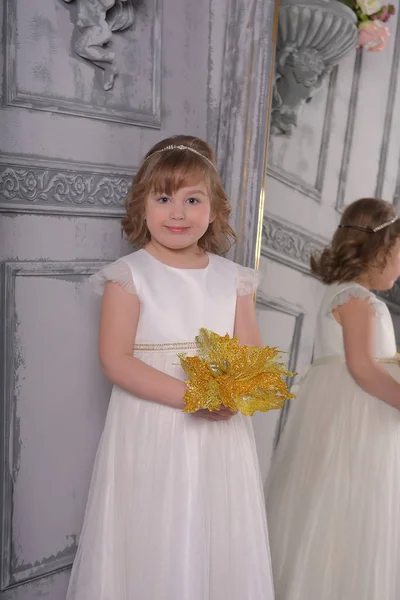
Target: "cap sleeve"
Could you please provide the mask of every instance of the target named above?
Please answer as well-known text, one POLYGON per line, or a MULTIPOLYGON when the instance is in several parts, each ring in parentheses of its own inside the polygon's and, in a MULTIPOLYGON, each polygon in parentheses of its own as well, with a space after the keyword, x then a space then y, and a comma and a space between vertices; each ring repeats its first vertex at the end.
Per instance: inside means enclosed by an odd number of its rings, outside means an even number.
POLYGON ((259 273, 257 270, 239 265, 237 265, 237 295, 241 296, 248 295, 255 293, 257 289, 259 282, 259 273))
POLYGON ((131 269, 125 260, 120 259, 115 262, 105 267, 90 277, 90 281, 94 292, 100 295, 102 295, 104 291, 105 285, 108 282, 118 283, 124 290, 133 295, 138 295, 134 284, 131 269))
POLYGON ((344 305, 352 299, 356 298, 362 301, 366 300, 377 309, 377 300, 374 294, 367 289, 359 285, 353 285, 355 284, 349 286, 344 289, 338 290, 336 294, 332 298, 328 304, 327 308, 327 312, 329 316, 333 316, 332 311, 340 306, 344 305))

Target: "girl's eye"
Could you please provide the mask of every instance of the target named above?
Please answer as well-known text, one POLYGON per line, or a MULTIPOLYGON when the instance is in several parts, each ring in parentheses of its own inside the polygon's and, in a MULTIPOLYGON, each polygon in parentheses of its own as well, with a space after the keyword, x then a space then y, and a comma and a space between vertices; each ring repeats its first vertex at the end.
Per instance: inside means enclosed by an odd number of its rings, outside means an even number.
POLYGON ((169 202, 169 198, 165 196, 161 196, 163 197, 159 197, 157 201, 161 204, 165 204, 169 202))
POLYGON ((195 204, 199 203, 199 199, 198 201, 196 198, 190 197, 192 198, 188 198, 187 201, 190 204, 195 204))

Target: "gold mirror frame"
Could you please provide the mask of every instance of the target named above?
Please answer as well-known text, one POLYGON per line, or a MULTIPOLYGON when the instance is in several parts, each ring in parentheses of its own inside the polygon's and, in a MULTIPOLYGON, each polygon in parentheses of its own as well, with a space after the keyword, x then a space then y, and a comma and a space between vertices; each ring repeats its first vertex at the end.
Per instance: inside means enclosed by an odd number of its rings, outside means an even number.
POLYGON ((265 196, 265 185, 269 131, 274 77, 274 67, 278 25, 279 4, 273 0, 229 0, 225 34, 217 134, 209 132, 209 141, 216 149, 217 164, 232 208, 232 225, 239 238, 231 256, 236 262, 249 267, 258 267, 261 251, 265 196))
POLYGON ((268 149, 270 133, 272 105, 272 101, 275 73, 275 61, 278 31, 279 11, 279 0, 275 0, 272 33, 272 43, 273 51, 271 59, 269 78, 268 110, 265 136, 264 151, 261 186, 259 197, 259 206, 255 250, 255 257, 254 264, 256 269, 259 269, 262 245, 263 225, 265 205, 265 194, 267 171, 268 153, 268 149))

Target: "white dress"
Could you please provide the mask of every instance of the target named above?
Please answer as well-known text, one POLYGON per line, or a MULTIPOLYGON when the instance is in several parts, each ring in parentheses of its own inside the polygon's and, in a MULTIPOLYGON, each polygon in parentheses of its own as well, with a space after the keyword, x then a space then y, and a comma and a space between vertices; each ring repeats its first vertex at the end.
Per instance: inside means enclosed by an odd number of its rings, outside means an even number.
MULTIPOLYGON (((215 422, 196 418, 179 410, 138 398, 114 385, 105 426, 96 458, 82 533, 71 577, 67 600, 274 600, 264 498, 251 419, 238 414, 229 421, 215 422)), ((93 277, 99 289, 108 280, 119 282, 125 289, 138 295, 140 302, 140 316, 135 343, 134 355, 151 366, 180 379, 185 378, 177 356, 178 352, 194 353, 194 340, 201 326, 222 334, 233 334, 237 294, 251 294, 256 286, 256 273, 216 255, 209 255, 209 265, 203 269, 181 269, 164 265, 143 249, 118 261, 93 277)))
POLYGON ((354 283, 330 285, 322 304, 317 323, 313 365, 303 378, 297 397, 291 404, 288 419, 274 456, 268 482, 267 509, 276 600, 400 600, 400 411, 362 391, 345 366, 342 329, 332 315, 332 309, 355 297, 369 300, 376 312, 375 358, 390 360, 383 366, 400 382, 400 370, 395 361, 396 345, 392 320, 386 305, 365 288, 354 283))

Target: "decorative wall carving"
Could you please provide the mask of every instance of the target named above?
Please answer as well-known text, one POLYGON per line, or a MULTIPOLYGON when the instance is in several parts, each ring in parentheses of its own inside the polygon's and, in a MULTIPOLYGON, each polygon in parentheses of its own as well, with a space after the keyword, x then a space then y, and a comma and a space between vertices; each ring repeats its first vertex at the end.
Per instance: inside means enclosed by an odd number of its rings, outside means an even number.
POLYGON ((325 77, 342 58, 357 46, 358 34, 355 14, 345 5, 335 0, 282 0, 280 4, 277 47, 276 52, 276 74, 273 99, 271 133, 290 135, 297 124, 299 110, 304 103, 310 101, 312 97, 321 86, 325 77))
POLYGON ((261 253, 265 256, 303 272, 308 273, 310 272, 309 264, 311 255, 316 252, 320 252, 326 244, 324 241, 304 232, 298 230, 288 224, 270 217, 266 216, 263 222, 262 246, 261 253))
POLYGON ((37 110, 159 129, 161 123, 161 26, 162 0, 44 0, 38 4, 29 0, 4 0, 4 32, 5 66, 4 87, 2 101, 4 106, 15 106, 37 110), (93 63, 102 69, 104 77, 100 77, 101 69, 92 69, 93 63), (87 60, 78 60, 76 51, 87 60), (106 41, 107 36, 112 41, 111 49, 106 41), (71 42, 73 57, 71 61, 71 42))
MULTIPOLYGON (((308 233, 301 231, 290 225, 282 221, 266 216, 263 222, 263 230, 261 254, 296 270, 312 276, 310 269, 310 255, 321 251, 328 242, 318 238, 308 233)), ((400 282, 397 282, 391 290, 377 294, 382 297, 393 311, 400 312, 400 282)))
MULTIPOLYGON (((135 22, 134 0, 76 0, 78 9, 76 25, 78 32, 74 45, 75 50, 79 56, 89 60, 104 70, 104 89, 109 90, 113 87, 115 78, 118 72, 118 68, 114 63, 115 53, 108 47, 114 32, 122 31, 129 28, 135 22)), ((68 4, 75 0, 63 0, 68 4)))
POLYGON ((123 212, 123 204, 128 191, 132 176, 125 173, 111 173, 104 169, 91 166, 93 170, 84 170, 81 165, 72 163, 60 163, 49 161, 41 161, 27 160, 27 164, 9 164, 13 159, 3 163, 0 159, 0 211, 11 212, 38 212, 52 213, 120 216, 123 212))

